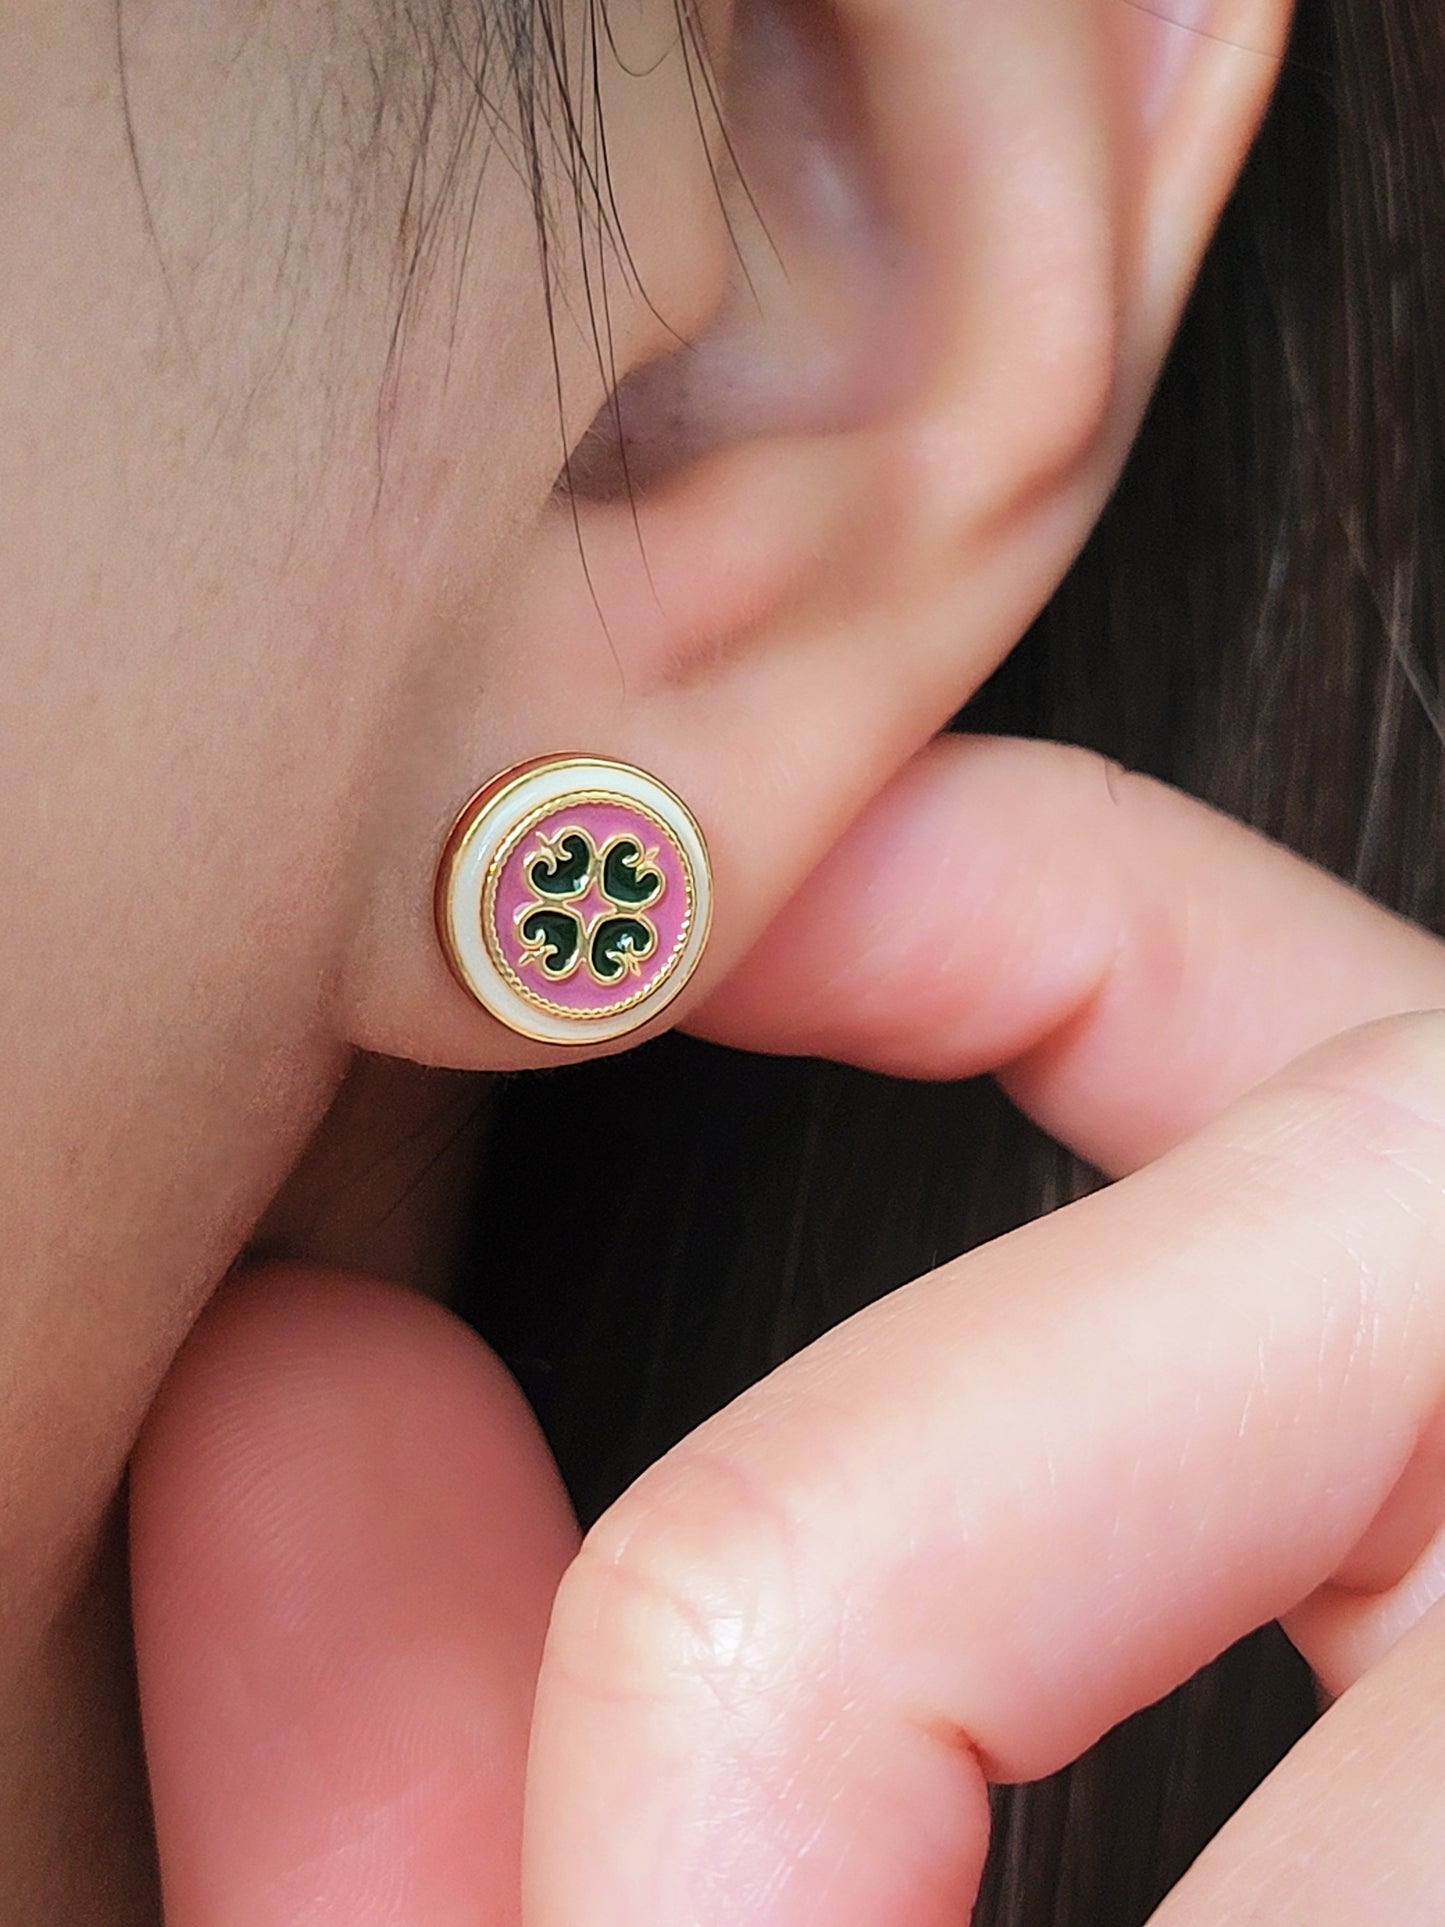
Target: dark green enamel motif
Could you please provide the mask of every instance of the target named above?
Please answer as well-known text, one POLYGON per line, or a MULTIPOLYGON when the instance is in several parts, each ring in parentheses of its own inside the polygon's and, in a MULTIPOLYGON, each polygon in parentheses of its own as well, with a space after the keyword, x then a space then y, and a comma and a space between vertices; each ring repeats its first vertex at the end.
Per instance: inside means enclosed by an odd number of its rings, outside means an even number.
POLYGON ((615 916, 601 919, 592 932, 589 949, 589 961, 593 975, 604 983, 613 983, 632 971, 651 953, 656 943, 656 934, 651 925, 641 918, 626 916, 615 916))
POLYGON ((549 835, 539 832, 537 844, 525 861, 525 878, 540 901, 522 906, 515 927, 526 951, 519 962, 539 972, 543 978, 560 984, 582 965, 596 984, 612 988, 641 973, 643 963, 657 952, 658 931, 643 910, 663 897, 668 882, 655 860, 657 851, 629 832, 612 837, 599 850, 588 831, 575 825, 549 835))
POLYGON ((528 882, 539 895, 550 898, 568 898, 580 894, 586 887, 595 858, 590 840, 584 832, 574 830, 562 835, 554 850, 549 847, 532 858, 527 870, 528 882))
POLYGON ((613 841, 607 848, 602 867, 601 890, 610 903, 621 908, 639 908, 658 898, 663 886, 663 877, 655 867, 639 869, 638 864, 645 861, 644 851, 636 839, 624 836, 613 841))
POLYGON ((568 974, 576 958, 582 939, 582 930, 578 919, 566 910, 537 907, 523 916, 518 926, 523 941, 535 948, 536 961, 546 977, 559 979, 568 974))

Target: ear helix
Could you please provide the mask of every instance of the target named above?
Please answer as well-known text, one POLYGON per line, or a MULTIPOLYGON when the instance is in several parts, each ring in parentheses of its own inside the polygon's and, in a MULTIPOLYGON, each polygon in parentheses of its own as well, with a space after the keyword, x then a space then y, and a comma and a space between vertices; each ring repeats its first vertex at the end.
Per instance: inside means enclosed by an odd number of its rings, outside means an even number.
POLYGON ((437 867, 434 902, 438 938, 453 975, 477 1003, 518 1035, 547 1044, 574 1046, 614 1040, 648 1025, 676 998, 695 971, 708 939, 712 907, 712 874, 702 831, 681 798, 655 777, 629 764, 578 754, 537 759, 502 772, 467 802, 446 841, 437 867))

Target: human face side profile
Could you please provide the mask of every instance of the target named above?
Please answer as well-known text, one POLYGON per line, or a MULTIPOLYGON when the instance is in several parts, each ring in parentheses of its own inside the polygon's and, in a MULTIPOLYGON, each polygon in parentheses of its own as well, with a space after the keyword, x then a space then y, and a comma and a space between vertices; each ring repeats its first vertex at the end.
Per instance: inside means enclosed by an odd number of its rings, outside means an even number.
POLYGON ((698 1009, 855 813, 929 738, 1021 632, 1080 545, 1122 459, 1209 230, 1264 104, 1285 24, 1281 7, 1243 6, 1222 39, 1192 35, 1183 66, 1169 22, 1046 0, 1000 9, 717 10, 682 29, 669 8, 566 14, 562 79, 590 107, 572 134, 541 62, 537 169, 503 85, 509 22, 440 8, 405 25, 367 7, 194 16, 165 2, 105 13, 68 0, 5 25, 0 523, 8 930, 0 1038, 6 1077, 5 1518, 8 1654, 0 1695, 14 1834, 2 1853, 19 1915, 75 1917, 107 1857, 73 1850, 131 1782, 114 1577, 98 1578, 105 1525, 134 1432, 183 1333, 249 1238, 326 1112, 354 1049, 479 1071, 541 1061, 480 1019, 451 982, 430 935, 429 874, 452 811, 478 780, 524 755, 582 743, 673 778, 710 827, 720 905, 698 1009), (632 499, 606 446, 610 395, 625 392, 640 454, 632 499), (707 50, 729 140, 698 78, 707 50), (580 448, 577 485, 559 489, 566 449, 580 448))

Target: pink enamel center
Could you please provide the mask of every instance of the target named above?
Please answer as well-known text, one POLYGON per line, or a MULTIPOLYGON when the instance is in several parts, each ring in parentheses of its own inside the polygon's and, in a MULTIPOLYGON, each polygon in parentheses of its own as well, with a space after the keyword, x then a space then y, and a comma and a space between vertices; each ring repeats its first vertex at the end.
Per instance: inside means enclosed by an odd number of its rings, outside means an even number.
POLYGON ((481 909, 486 946, 514 987, 538 1007, 577 1017, 607 1015, 640 1002, 670 976, 684 948, 694 912, 688 865, 666 825, 631 801, 591 798, 549 805, 499 849, 481 909), (570 829, 584 832, 599 857, 586 894, 558 903, 534 890, 528 879, 528 867, 544 849, 543 838, 555 849, 570 829), (635 972, 621 974, 614 983, 601 982, 586 964, 586 946, 600 922, 618 915, 642 919, 656 934, 656 943, 635 972), (582 925, 583 958, 569 976, 560 981, 547 977, 535 952, 522 938, 519 926, 537 906, 568 910, 582 925), (633 836, 648 860, 638 868, 655 868, 663 877, 663 890, 642 908, 610 904, 600 890, 600 856, 616 836, 633 836))

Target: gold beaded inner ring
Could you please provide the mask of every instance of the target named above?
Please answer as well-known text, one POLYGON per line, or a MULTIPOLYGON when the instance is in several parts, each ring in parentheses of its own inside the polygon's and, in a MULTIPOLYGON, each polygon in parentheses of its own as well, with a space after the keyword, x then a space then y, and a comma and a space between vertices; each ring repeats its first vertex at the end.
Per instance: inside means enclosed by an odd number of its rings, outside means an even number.
POLYGON ((689 808, 660 780, 632 765, 586 755, 566 755, 521 764, 492 780, 466 804, 447 839, 437 869, 434 912, 441 948, 456 979, 480 1005, 513 1031, 534 1041, 573 1046, 617 1039, 651 1022, 676 997, 693 974, 707 941, 712 913, 712 880, 705 839, 689 808))

